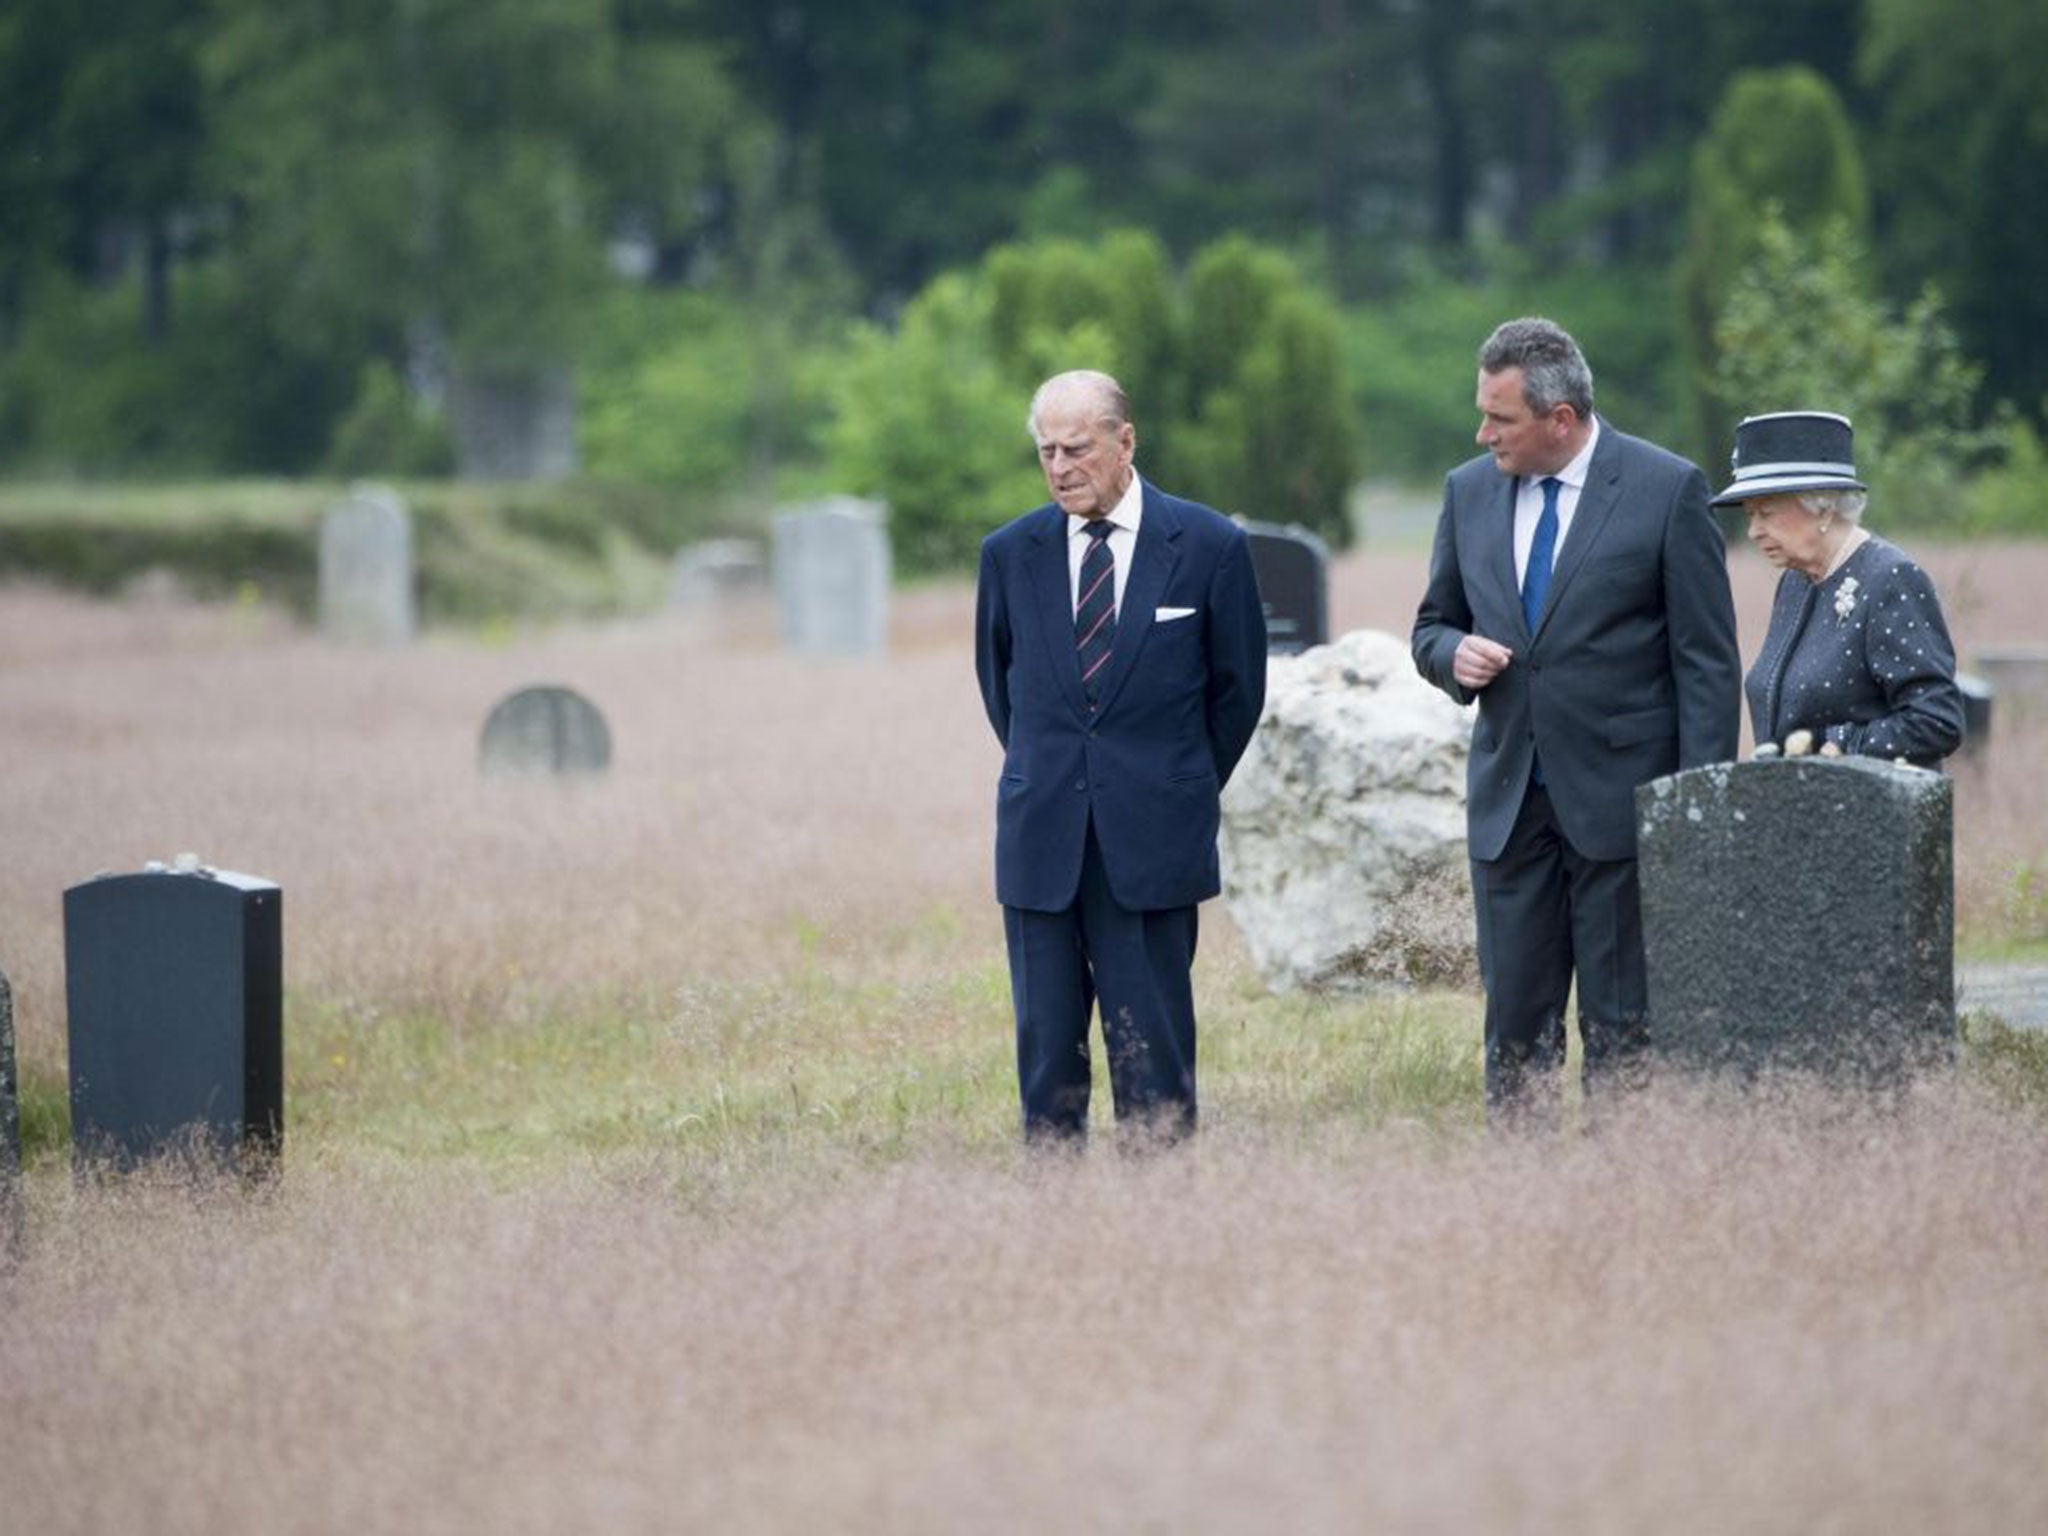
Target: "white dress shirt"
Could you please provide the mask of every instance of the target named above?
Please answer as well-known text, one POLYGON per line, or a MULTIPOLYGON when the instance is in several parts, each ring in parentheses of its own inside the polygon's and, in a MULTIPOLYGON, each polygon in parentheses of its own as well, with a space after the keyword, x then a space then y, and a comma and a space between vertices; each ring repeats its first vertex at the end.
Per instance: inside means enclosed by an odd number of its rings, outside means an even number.
MULTIPOLYGON (((1552 556, 1553 569, 1563 549, 1586 481, 1591 459, 1600 433, 1599 421, 1596 415, 1591 422, 1592 429, 1582 450, 1552 477, 1560 481, 1558 500, 1558 529, 1552 556)), ((1529 556, 1543 504, 1541 483, 1545 476, 1525 477, 1518 484, 1514 528, 1515 567, 1518 587, 1525 583, 1529 556)))
MULTIPOLYGON (((1142 512, 1142 481, 1134 471, 1127 490, 1109 515, 1114 530, 1106 537, 1114 560, 1114 610, 1120 615, 1142 512)), ((1069 513, 1067 518, 1070 589, 1070 606, 1078 607, 1081 565, 1090 540, 1087 530, 1091 519, 1069 513)))

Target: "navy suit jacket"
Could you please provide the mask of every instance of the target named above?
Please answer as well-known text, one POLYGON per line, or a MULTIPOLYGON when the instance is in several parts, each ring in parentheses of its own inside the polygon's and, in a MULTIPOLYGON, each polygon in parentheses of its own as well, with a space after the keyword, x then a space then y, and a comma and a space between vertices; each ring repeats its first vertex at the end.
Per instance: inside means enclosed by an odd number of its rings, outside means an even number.
POLYGON ((1083 693, 1075 641, 1066 515, 1053 503, 1025 514, 984 539, 979 570, 976 664, 987 715, 1006 752, 997 796, 996 895, 1003 905, 1039 911, 1064 911, 1075 899, 1091 819, 1111 891, 1120 905, 1134 912, 1191 906, 1221 890, 1217 851, 1220 791, 1248 744, 1265 702, 1266 631, 1248 544, 1242 529, 1212 509, 1165 494, 1146 481, 1141 520, 1097 709, 1091 713, 1083 693), (1192 610, 1163 620, 1160 609, 1192 610))
POLYGON ((1677 770, 1735 758, 1739 741, 1740 665, 1723 538, 1709 511, 1706 481, 1696 466, 1651 444, 1619 433, 1605 421, 1533 635, 1523 614, 1512 543, 1517 482, 1481 455, 1448 475, 1426 591, 1412 633, 1412 653, 1421 674, 1463 704, 1475 697, 1452 677, 1452 658, 1463 635, 1475 632, 1512 650, 1511 664, 1481 691, 1468 765, 1468 851, 1475 861, 1498 858, 1515 822, 1537 754, 1558 823, 1581 856, 1607 862, 1635 857, 1633 792, 1639 784, 1677 770))

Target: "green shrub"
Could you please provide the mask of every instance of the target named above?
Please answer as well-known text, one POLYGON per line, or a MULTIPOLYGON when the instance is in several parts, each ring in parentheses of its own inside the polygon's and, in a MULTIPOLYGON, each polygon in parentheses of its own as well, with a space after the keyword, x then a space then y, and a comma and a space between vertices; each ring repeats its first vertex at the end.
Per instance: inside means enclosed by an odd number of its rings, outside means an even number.
POLYGON ((1624 431, 1671 444, 1682 438, 1674 404, 1679 365, 1667 274, 1655 269, 1514 273, 1482 281, 1455 281, 1424 267, 1391 296, 1347 311, 1343 320, 1343 342, 1365 473, 1384 481, 1431 482, 1476 453, 1474 390, 1479 346, 1500 322, 1525 315, 1545 315, 1566 328, 1580 342, 1595 375, 1597 409, 1624 431))
POLYGON ((2048 534, 2048 448, 2030 422, 2010 411, 2002 412, 1985 435, 1993 449, 1992 461, 1971 480, 1965 493, 1968 525, 1973 533, 2048 534))
POLYGON ((830 442, 842 488, 887 499, 896 566, 907 575, 971 567, 983 534, 1046 497, 1024 422, 1026 399, 1000 374, 989 341, 991 299, 986 281, 966 273, 939 278, 908 305, 893 336, 871 327, 859 332, 841 382, 840 409, 830 442))
POLYGON ((898 564, 911 573, 966 568, 988 529, 1045 498, 1022 425, 1030 391, 1050 373, 1087 366, 1116 374, 1132 397, 1143 473, 1170 488, 1251 517, 1308 525, 1338 547, 1350 542, 1345 508, 1356 456, 1335 311, 1284 254, 1235 237, 1197 254, 1181 298, 1161 248, 1151 236, 1122 231, 1091 245, 1058 239, 997 249, 978 270, 944 275, 911 302, 894 334, 866 329, 843 376, 830 459, 841 489, 881 496, 889 503, 898 564))
POLYGON ((1719 329, 1732 286, 1761 249, 1764 211, 1775 204, 1782 220, 1804 235, 1840 227, 1859 246, 1868 236, 1870 198, 1863 163, 1848 115, 1834 87, 1809 67, 1794 65, 1736 73, 1729 81, 1693 157, 1687 242, 1679 267, 1684 322, 1680 334, 1689 359, 1688 381, 1694 397, 1696 451, 1717 462, 1725 460, 1735 422, 1716 387, 1720 355, 1719 329))
POLYGON ((424 409, 389 363, 374 360, 361 370, 356 401, 336 426, 326 461, 326 472, 340 478, 383 477, 413 478, 448 475, 454 470, 454 444, 444 416, 424 409))
POLYGON ((1936 294, 1926 291, 1900 314, 1875 293, 1863 251, 1844 225, 1832 225, 1811 238, 1796 232, 1772 207, 1757 219, 1757 253, 1732 281, 1714 338, 1718 360, 1711 378, 1712 394, 1731 418, 1782 410, 1822 408, 1850 416, 1855 427, 1857 468, 1888 525, 1964 530, 1970 510, 1962 488, 1967 466, 1986 446, 1970 422, 1979 371, 1965 359, 1936 294))
POLYGON ((597 478, 692 489, 702 497, 731 492, 758 470, 819 459, 833 398, 832 378, 844 353, 836 337, 807 341, 773 316, 764 316, 737 299, 704 291, 638 291, 617 295, 591 337, 579 378, 579 445, 585 470, 597 478))
POLYGON ((315 359, 306 339, 282 330, 249 297, 226 262, 196 264, 181 273, 172 333, 156 344, 142 343, 140 292, 135 280, 101 290, 53 273, 37 281, 17 345, 0 353, 0 469, 96 479, 138 475, 212 475, 228 470, 294 474, 311 468, 326 450, 335 418, 348 402, 336 395, 335 382, 350 378, 355 358, 315 359))

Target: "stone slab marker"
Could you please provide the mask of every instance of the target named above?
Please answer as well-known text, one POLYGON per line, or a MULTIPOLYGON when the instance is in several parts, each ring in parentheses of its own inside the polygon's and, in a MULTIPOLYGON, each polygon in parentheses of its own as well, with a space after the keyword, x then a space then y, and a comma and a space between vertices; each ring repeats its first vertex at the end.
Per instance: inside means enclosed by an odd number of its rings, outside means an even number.
POLYGON ((10 983, 0 971, 0 1266, 22 1255, 25 1233, 22 1200, 18 1086, 10 983))
POLYGON ((479 744, 479 771, 486 777, 509 775, 575 776, 602 773, 611 763, 611 737, 603 716, 589 700, 573 690, 551 684, 522 688, 500 701, 488 715, 479 744))
POLYGON ((1664 1063, 1748 1074, 1767 1067, 1809 1070, 1854 1083, 1895 1082, 1914 1069, 1952 1060, 1954 1043, 1952 784, 1942 774, 1855 757, 1781 759, 1707 766, 1656 780, 1637 789, 1638 852, 1653 1048, 1664 1063))
POLYGON ((63 897, 71 1103, 75 1160, 83 1166, 103 1159, 121 1166, 169 1152, 204 1151, 254 1170, 281 1148, 283 1124, 281 889, 265 879, 205 867, 183 855, 172 869, 154 865, 141 874, 101 876, 67 890, 63 897))
POLYGON ((1996 697, 2000 720, 2018 723, 2048 721, 2048 645, 2012 645, 1979 650, 1974 657, 1974 670, 1996 697))
POLYGON ((1238 519, 1248 537, 1267 626, 1269 654, 1293 655, 1328 642, 1328 549, 1319 537, 1300 527, 1267 524, 1238 519))
POLYGON ((886 650, 892 560, 884 505, 849 497, 837 497, 780 512, 773 522, 773 571, 784 641, 792 650, 820 656, 876 657, 886 650))
POLYGON ((683 547, 674 558, 668 606, 672 612, 692 613, 714 608, 724 598, 767 586, 767 564, 758 542, 748 539, 727 538, 700 541, 683 547))
POLYGON ((380 487, 362 485, 324 513, 319 533, 319 629, 328 638, 346 643, 397 646, 410 642, 416 631, 414 554, 410 515, 395 494, 380 487))

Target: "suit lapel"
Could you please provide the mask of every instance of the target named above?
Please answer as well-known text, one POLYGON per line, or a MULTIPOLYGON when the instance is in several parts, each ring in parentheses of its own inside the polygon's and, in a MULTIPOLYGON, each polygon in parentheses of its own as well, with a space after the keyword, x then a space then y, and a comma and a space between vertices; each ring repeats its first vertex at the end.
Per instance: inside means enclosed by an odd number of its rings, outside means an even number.
POLYGON ((1552 581, 1535 630, 1540 634, 1618 504, 1621 476, 1621 460, 1618 436, 1603 421, 1599 441, 1595 449, 1573 518, 1570 531, 1554 564, 1552 581))
POLYGON ((1056 504, 1048 507, 1031 529, 1035 546, 1028 561, 1034 597, 1039 616, 1038 628, 1045 642, 1048 668, 1072 707, 1084 717, 1088 710, 1081 683, 1074 627, 1074 606, 1067 544, 1068 520, 1056 504))
POLYGON ((1487 529, 1484 541, 1484 577, 1506 596, 1506 606, 1513 614, 1520 641, 1526 642, 1529 637, 1523 616, 1519 582, 1516 577, 1514 548, 1516 500, 1520 481, 1512 476, 1501 476, 1501 488, 1482 511, 1482 523, 1487 529))
POLYGON ((1122 603, 1117 612, 1116 636, 1100 693, 1098 717, 1112 706, 1155 619, 1157 607, 1179 556, 1178 543, 1182 530, 1178 515, 1149 482, 1143 482, 1143 512, 1122 603))

